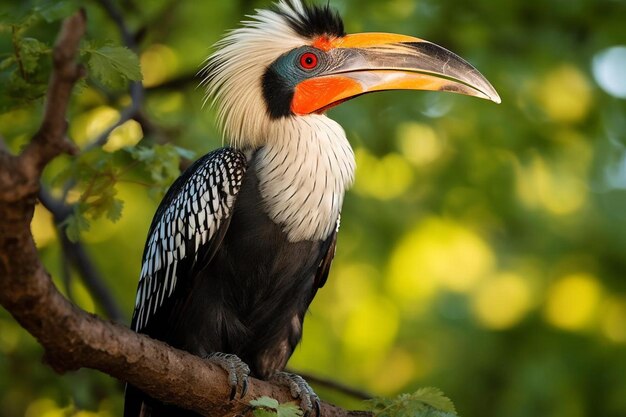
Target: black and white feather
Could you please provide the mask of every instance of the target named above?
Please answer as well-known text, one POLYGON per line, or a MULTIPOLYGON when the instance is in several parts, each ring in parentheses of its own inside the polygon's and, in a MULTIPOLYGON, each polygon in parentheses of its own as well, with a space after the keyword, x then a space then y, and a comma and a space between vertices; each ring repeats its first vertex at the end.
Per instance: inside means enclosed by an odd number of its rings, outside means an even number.
POLYGON ((246 156, 240 151, 230 148, 222 148, 208 154, 194 163, 172 186, 163 200, 152 222, 144 252, 132 324, 133 330, 140 331, 147 325, 149 320, 173 293, 177 286, 180 277, 186 278, 202 252, 205 257, 206 248, 210 246, 218 231, 231 215, 236 197, 240 189, 247 166, 246 156))

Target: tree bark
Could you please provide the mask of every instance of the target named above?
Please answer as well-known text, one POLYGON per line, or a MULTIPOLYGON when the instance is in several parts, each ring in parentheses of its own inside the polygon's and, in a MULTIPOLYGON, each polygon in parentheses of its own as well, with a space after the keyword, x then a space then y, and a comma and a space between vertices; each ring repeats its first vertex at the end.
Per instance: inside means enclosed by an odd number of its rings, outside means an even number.
MULTIPOLYGON (((66 299, 57 289, 41 263, 30 230, 30 226, 38 194, 41 174, 47 163, 62 153, 75 153, 75 147, 65 136, 67 125, 65 116, 75 82, 84 75, 84 69, 76 61, 78 45, 85 31, 86 21, 84 12, 78 12, 64 22, 53 52, 54 65, 48 91, 44 117, 40 129, 22 153, 16 156, 0 146, 0 302, 24 328, 34 336, 44 348, 46 362, 56 371, 61 373, 85 367, 95 369, 131 383, 156 399, 190 409, 204 415, 231 415, 247 413, 249 400, 262 396, 271 396, 280 402, 293 401, 288 389, 251 378, 247 395, 243 400, 228 401, 230 390, 225 372, 220 368, 186 352, 174 349, 163 343, 135 333, 127 328, 83 311, 66 299)), ((321 416, 370 416, 368 412, 350 411, 322 402, 321 416)))

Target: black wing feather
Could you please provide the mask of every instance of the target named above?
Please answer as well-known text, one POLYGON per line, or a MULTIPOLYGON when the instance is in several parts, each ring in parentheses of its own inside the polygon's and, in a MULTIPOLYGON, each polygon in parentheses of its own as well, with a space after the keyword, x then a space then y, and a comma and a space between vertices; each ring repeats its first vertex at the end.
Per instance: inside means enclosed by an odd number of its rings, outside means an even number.
POLYGON ((340 218, 339 216, 335 229, 325 242, 325 247, 321 251, 324 255, 320 262, 319 266, 316 273, 314 284, 314 290, 316 294, 317 289, 322 288, 326 283, 336 251, 336 247, 337 237, 340 225, 340 218))
POLYGON ((151 225, 143 257, 143 262, 138 287, 135 309, 131 326, 133 330, 141 332, 167 299, 171 298, 175 290, 192 283, 179 283, 178 280, 188 276, 200 257, 205 263, 212 257, 227 226, 247 165, 245 154, 231 148, 221 148, 202 157, 186 170, 184 174, 172 185, 158 209, 151 225))

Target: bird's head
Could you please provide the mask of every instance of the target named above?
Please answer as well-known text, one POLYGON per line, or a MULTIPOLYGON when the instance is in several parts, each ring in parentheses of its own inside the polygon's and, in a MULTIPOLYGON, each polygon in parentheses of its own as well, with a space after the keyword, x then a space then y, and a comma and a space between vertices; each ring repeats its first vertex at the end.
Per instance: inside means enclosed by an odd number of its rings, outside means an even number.
POLYGON ((304 4, 299 0, 281 0, 270 10, 259 10, 238 28, 230 32, 215 45, 216 51, 208 58, 203 71, 208 100, 217 108, 219 121, 225 134, 236 147, 255 147, 265 144, 272 136, 273 130, 286 120, 324 112, 331 107, 363 94, 378 91, 399 89, 450 91, 500 102, 500 98, 490 83, 470 64, 455 54, 433 43, 409 36, 381 33, 346 34, 340 16, 328 6, 313 6, 304 4))

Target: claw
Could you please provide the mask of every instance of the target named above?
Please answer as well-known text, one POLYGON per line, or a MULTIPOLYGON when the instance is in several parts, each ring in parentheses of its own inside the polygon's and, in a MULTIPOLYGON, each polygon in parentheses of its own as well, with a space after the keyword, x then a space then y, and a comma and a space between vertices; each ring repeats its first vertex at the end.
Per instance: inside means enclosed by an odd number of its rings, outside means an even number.
POLYGON ((246 394, 248 390, 248 378, 244 378, 242 385, 242 387, 240 399, 242 399, 246 394))
POLYGON ((247 364, 243 362, 240 358, 233 354, 229 354, 218 352, 213 352, 205 358, 218 365, 228 373, 228 378, 231 389, 230 395, 229 397, 232 402, 236 397, 239 386, 241 386, 241 393, 240 398, 243 398, 247 392, 248 388, 248 377, 250 373, 250 370, 247 364))
POLYGON ((279 372, 272 377, 272 380, 278 384, 286 386, 290 389, 291 394, 293 398, 299 398, 301 402, 301 407, 304 413, 304 417, 310 417, 311 412, 315 410, 315 416, 319 417, 321 413, 321 407, 319 398, 315 392, 301 376, 285 372, 279 372))

